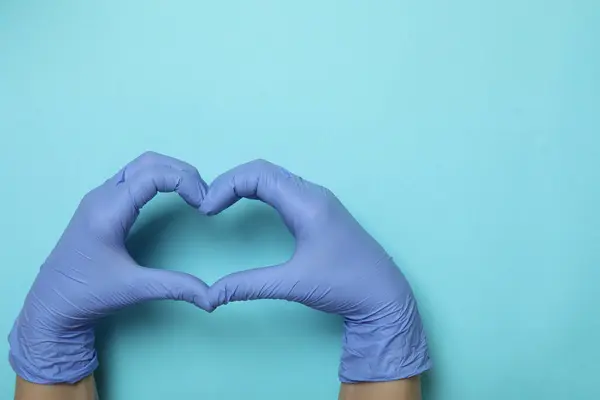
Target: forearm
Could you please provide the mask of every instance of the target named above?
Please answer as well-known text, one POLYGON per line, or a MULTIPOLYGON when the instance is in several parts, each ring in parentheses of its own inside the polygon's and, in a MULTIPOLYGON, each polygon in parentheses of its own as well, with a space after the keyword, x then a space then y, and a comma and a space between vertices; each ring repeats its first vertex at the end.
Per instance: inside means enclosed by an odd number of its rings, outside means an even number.
POLYGON ((94 377, 90 376, 74 384, 66 384, 42 385, 29 382, 17 376, 15 395, 15 400, 98 400, 96 392, 94 377))
POLYGON ((419 376, 406 379, 384 382, 345 383, 342 383, 338 399, 341 400, 370 400, 374 399, 381 400, 421 400, 421 389, 419 376))

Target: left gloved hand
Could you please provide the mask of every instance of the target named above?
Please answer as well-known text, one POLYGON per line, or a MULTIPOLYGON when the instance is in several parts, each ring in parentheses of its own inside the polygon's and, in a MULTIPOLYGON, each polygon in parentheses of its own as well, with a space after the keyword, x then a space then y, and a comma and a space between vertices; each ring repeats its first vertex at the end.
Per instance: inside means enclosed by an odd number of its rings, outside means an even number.
POLYGON ((155 153, 145 153, 129 164, 113 177, 84 197, 60 240, 42 266, 10 334, 10 363, 17 374, 25 380, 39 384, 74 383, 91 374, 98 365, 94 344, 94 325, 101 318, 118 309, 144 301, 156 299, 184 300, 208 311, 214 309, 207 301, 207 284, 186 273, 145 268, 137 265, 125 249, 125 240, 142 207, 159 192, 176 192, 192 207, 199 208, 206 192, 206 185, 195 168, 185 162, 155 153))
POLYGON ((281 167, 262 160, 257 160, 236 167, 220 176, 211 184, 200 210, 210 215, 219 213, 242 198, 259 199, 275 208, 296 240, 296 248, 292 259, 280 265, 239 272, 224 277, 209 288, 209 299, 215 307, 234 301, 261 299, 282 299, 301 303, 317 310, 344 316, 345 333, 339 375, 342 382, 390 381, 418 375, 431 367, 426 338, 416 301, 408 282, 391 257, 373 237, 369 235, 332 192, 324 187, 305 180, 281 167))

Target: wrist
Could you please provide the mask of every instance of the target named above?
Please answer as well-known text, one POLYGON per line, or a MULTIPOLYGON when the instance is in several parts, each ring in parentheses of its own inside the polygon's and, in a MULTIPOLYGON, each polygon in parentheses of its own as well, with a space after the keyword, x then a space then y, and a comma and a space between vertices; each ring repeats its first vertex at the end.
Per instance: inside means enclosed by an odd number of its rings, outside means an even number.
POLYGON ((9 361, 13 369, 18 376, 32 383, 43 384, 75 383, 92 374, 99 364, 94 346, 94 333, 93 328, 82 329, 67 331, 57 331, 41 325, 39 321, 31 320, 22 312, 17 319, 9 335, 9 361))
POLYGON ((343 351, 339 371, 340 381, 344 383, 371 382, 382 382, 409 378, 420 374, 430 369, 432 365, 429 355, 426 337, 419 314, 413 299, 408 306, 393 314, 382 318, 371 318, 367 321, 353 321, 346 319, 344 323, 345 329, 343 343, 343 351))
POLYGON ((29 382, 17 376, 15 392, 15 399, 32 399, 55 400, 86 400, 99 399, 96 391, 94 377, 91 375, 74 384, 64 384, 42 385, 29 382))

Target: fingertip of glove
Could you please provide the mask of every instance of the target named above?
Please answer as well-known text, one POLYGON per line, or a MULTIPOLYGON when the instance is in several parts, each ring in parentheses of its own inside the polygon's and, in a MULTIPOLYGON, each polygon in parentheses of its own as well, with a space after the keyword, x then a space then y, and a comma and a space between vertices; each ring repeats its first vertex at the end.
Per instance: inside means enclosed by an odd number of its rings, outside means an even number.
POLYGON ((211 314, 215 311, 216 311, 218 307, 212 306, 210 307, 205 309, 206 312, 210 314, 211 314))
POLYGON ((214 307, 206 307, 208 308, 203 308, 203 310, 210 314, 211 314, 217 309, 214 307))
POLYGON ((193 304, 197 307, 207 312, 207 313, 211 313, 217 308, 212 305, 206 300, 199 300, 196 296, 193 300, 193 304))
POLYGON ((216 214, 217 214, 210 206, 206 206, 206 203, 202 203, 198 208, 198 210, 202 213, 207 216, 213 216, 216 214))

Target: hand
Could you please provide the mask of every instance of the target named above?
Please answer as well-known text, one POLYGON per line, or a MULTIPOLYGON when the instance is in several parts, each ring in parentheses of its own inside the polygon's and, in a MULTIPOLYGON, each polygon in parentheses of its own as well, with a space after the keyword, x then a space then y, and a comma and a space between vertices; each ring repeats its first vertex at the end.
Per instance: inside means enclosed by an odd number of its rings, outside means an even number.
POLYGON ((218 213, 235 203, 242 197, 262 200, 275 208, 296 240, 296 248, 292 259, 281 265, 239 272, 222 278, 209 289, 209 299, 215 307, 234 301, 261 299, 283 299, 301 303, 318 310, 341 315, 345 318, 344 350, 339 371, 341 382, 389 381, 414 376, 430 368, 430 363, 424 331, 413 294, 406 279, 387 253, 357 222, 331 191, 292 174, 280 167, 265 161, 259 160, 236 167, 220 176, 211 184, 200 210, 210 215, 218 213))
POLYGON ((39 384, 74 383, 91 374, 98 364, 94 344, 94 323, 115 310, 147 300, 160 299, 184 300, 208 311, 213 311, 207 300, 207 285, 193 276, 183 273, 140 267, 129 255, 125 246, 125 240, 142 207, 159 192, 176 192, 192 207, 198 208, 206 192, 206 185, 195 168, 181 161, 154 153, 146 153, 129 164, 113 177, 84 197, 59 242, 43 264, 9 336, 11 365, 18 375, 28 381, 39 384))

